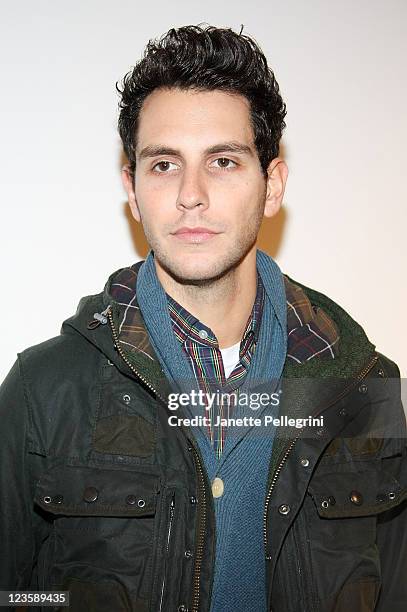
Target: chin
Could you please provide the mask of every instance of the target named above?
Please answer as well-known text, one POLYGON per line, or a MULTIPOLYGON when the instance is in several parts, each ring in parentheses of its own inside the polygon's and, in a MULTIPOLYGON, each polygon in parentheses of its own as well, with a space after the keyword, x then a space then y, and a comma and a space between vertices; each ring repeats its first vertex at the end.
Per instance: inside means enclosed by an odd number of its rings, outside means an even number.
POLYGON ((228 269, 225 265, 225 260, 220 257, 210 263, 209 258, 203 254, 194 262, 190 255, 181 256, 176 259, 172 257, 157 258, 162 268, 179 283, 188 284, 193 284, 208 283, 221 277, 228 269))
POLYGON ((222 276, 223 270, 219 270, 219 266, 196 266, 190 265, 181 264, 170 266, 168 271, 178 282, 189 283, 195 283, 206 282, 214 280, 220 276, 222 276))

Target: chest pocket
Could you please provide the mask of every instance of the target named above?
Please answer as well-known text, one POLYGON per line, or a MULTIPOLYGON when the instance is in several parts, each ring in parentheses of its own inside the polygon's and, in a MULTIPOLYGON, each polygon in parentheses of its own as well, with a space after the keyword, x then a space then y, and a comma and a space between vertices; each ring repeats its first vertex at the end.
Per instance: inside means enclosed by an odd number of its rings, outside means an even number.
POLYGON ((142 517, 154 515, 156 507, 157 497, 160 491, 159 475, 138 471, 118 469, 110 469, 82 466, 60 466, 54 468, 43 475, 36 488, 35 503, 46 511, 56 515, 63 515, 87 517, 142 517))
POLYGON ((42 552, 42 573, 40 584, 51 589, 70 590, 72 609, 78 612, 105 609, 106 600, 114 602, 113 609, 118 612, 136 609, 147 610, 152 580, 153 545, 157 523, 157 503, 160 493, 160 474, 139 470, 109 469, 98 467, 64 465, 54 467, 44 474, 37 485, 34 502, 39 512, 53 523, 53 531, 42 552))
POLYGON ((309 492, 315 505, 319 517, 327 519, 359 517, 376 515, 401 503, 407 496, 407 489, 391 470, 386 469, 386 465, 394 469, 395 459, 390 463, 386 464, 386 460, 360 462, 356 468, 352 463, 335 466, 337 471, 316 473, 309 484, 309 492))

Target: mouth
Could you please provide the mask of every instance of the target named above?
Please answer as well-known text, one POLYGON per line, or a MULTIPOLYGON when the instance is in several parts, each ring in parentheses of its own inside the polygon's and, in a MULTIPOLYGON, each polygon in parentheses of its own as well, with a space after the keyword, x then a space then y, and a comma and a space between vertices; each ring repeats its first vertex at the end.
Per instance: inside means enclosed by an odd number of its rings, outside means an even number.
POLYGON ((207 228, 201 227, 190 228, 188 227, 182 227, 172 234, 177 240, 184 242, 196 244, 207 242, 219 234, 221 232, 215 232, 207 228))

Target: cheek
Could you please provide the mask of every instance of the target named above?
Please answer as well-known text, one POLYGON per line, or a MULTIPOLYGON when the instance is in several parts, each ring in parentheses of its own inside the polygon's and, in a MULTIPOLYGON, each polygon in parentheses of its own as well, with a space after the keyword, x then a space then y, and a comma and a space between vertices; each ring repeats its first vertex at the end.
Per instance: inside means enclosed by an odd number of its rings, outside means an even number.
POLYGON ((231 200, 244 202, 250 205, 259 200, 265 192, 265 186, 263 182, 259 180, 258 176, 253 174, 248 173, 243 177, 242 175, 238 176, 230 177, 229 180, 218 186, 223 196, 229 201, 231 200))
POLYGON ((135 193, 139 209, 144 219, 149 219, 154 226, 158 222, 165 222, 166 219, 169 219, 176 209, 174 204, 175 200, 169 193, 161 188, 151 187, 144 185, 136 187, 135 193))
POLYGON ((236 217, 236 222, 240 225, 247 223, 252 223, 255 217, 262 216, 265 198, 264 195, 263 190, 259 190, 254 184, 246 183, 236 192, 232 198, 229 195, 228 199, 229 205, 229 210, 233 212, 236 217))
POLYGON ((256 201, 256 188, 251 184, 249 179, 243 180, 232 180, 231 177, 228 181, 220 182, 216 184, 208 191, 209 199, 212 209, 216 208, 221 214, 226 213, 228 216, 232 213, 236 214, 237 211, 245 215, 248 209, 252 207, 253 201, 256 201))

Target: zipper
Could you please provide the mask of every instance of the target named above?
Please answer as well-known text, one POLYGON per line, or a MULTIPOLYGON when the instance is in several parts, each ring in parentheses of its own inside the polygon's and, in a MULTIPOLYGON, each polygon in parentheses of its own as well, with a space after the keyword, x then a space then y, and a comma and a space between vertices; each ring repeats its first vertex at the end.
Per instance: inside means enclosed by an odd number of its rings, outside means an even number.
MULTIPOLYGON (((199 612, 200 586, 201 567, 202 563, 206 522, 206 504, 205 478, 199 453, 195 446, 190 440, 186 433, 183 424, 181 429, 191 446, 198 475, 198 531, 193 580, 193 596, 191 612, 199 612)), ((117 331, 114 325, 111 304, 98 316, 94 316, 94 321, 89 323, 88 326, 94 323, 93 329, 99 325, 109 323, 112 333, 114 341, 114 347, 133 373, 144 383, 163 404, 167 407, 167 402, 151 384, 136 370, 131 362, 127 358, 119 344, 119 339, 117 331)), ((163 592, 162 590, 160 607, 162 602, 163 592)))
POLYGON ((305 610, 316 610, 318 607, 317 597, 315 589, 315 581, 311 571, 311 575, 307 577, 307 569, 312 568, 310 546, 310 541, 307 521, 303 513, 299 513, 298 519, 293 526, 292 532, 297 554, 297 567, 300 578, 301 586, 301 591, 304 595, 304 600, 305 610), (305 534, 305 541, 301 534, 301 528, 305 534))
POLYGON ((271 494, 274 488, 276 482, 278 478, 280 472, 285 463, 288 456, 299 437, 299 435, 294 439, 293 439, 290 445, 286 451, 282 459, 275 472, 267 494, 265 502, 265 508, 263 518, 263 529, 264 543, 266 554, 266 560, 271 560, 271 556, 267 554, 268 541, 267 538, 267 522, 268 508, 270 501, 271 494))
MULTIPOLYGON (((199 517, 198 535, 196 552, 195 557, 195 562, 193 584, 192 612, 198 612, 200 595, 200 577, 204 546, 204 541, 206 522, 206 502, 205 479, 203 468, 198 453, 193 444, 192 445, 193 455, 199 476, 198 483, 198 491, 202 490, 202 511, 199 517)), ((199 491, 198 494, 198 502, 200 503, 201 496, 199 491)))
POLYGON ((167 530, 164 566, 163 578, 161 588, 160 602, 158 612, 162 611, 163 598, 164 594, 166 577, 167 565, 167 560, 169 551, 169 547, 172 529, 174 516, 175 500, 175 495, 173 495, 171 501, 170 506, 168 526, 167 530))
MULTIPOLYGON (((300 436, 301 436, 301 431, 291 442, 285 452, 276 470, 275 471, 266 496, 263 518, 263 529, 264 547, 266 560, 271 561, 271 555, 267 554, 268 547, 267 526, 268 511, 272 492, 278 479, 280 473, 288 457, 300 436)), ((369 363, 359 374, 356 380, 349 385, 331 402, 318 411, 314 416, 317 416, 344 397, 349 391, 355 387, 358 382, 364 378, 373 367, 378 359, 378 355, 375 355, 369 363)))

